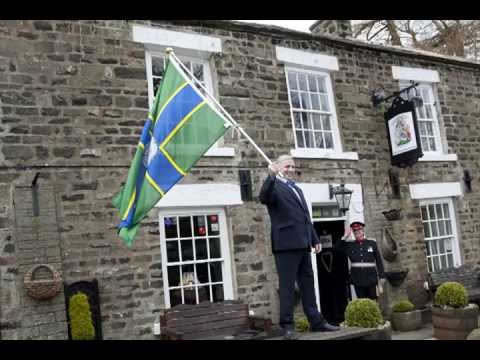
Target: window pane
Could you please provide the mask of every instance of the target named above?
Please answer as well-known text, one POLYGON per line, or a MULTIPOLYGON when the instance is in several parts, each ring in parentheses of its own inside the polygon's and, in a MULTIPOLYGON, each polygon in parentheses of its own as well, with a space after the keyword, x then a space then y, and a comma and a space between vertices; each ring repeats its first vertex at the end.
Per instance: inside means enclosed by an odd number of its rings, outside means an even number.
POLYGON ((421 214, 422 220, 428 220, 427 210, 425 206, 421 206, 421 214))
POLYGON ((445 221, 446 229, 446 234, 450 235, 454 234, 453 233, 451 225, 451 222, 452 221, 449 220, 445 221))
POLYGON ((438 235, 437 223, 435 222, 431 222, 432 237, 437 237, 438 235))
POLYGON ((305 146, 304 142, 303 133, 302 131, 296 131, 296 133, 297 143, 299 148, 304 148, 305 146))
POLYGON ((439 253, 441 254, 445 253, 445 251, 444 240, 442 239, 443 240, 438 240, 439 248, 439 253))
POLYGON ((207 283, 209 282, 208 269, 208 263, 198 263, 200 264, 196 264, 197 278, 200 284, 201 283, 207 283))
POLYGON ((429 238, 431 235, 430 236, 429 224, 427 223, 423 223, 424 230, 424 234, 425 238, 429 238))
POLYGON ((323 77, 318 76, 317 78, 319 87, 319 92, 322 93, 327 93, 326 89, 325 78, 323 77))
POLYGON ((330 132, 326 132, 324 133, 325 143, 325 148, 328 149, 333 149, 333 140, 332 133, 330 132))
POLYGON ((424 106, 417 108, 418 113, 418 117, 421 119, 425 119, 425 115, 424 106))
POLYGON ((161 82, 161 78, 157 77, 153 77, 153 95, 156 96, 157 92, 161 82))
POLYGON ((224 300, 224 298, 223 285, 219 284, 217 285, 213 285, 212 288, 213 301, 215 302, 219 302, 224 300))
POLYGON ((426 244, 426 248, 427 256, 431 256, 432 255, 431 248, 431 241, 427 241, 426 244))
POLYGON ((301 115, 303 128, 306 129, 311 129, 308 118, 308 114, 306 112, 302 112, 301 115))
POLYGON ((167 241, 166 243, 167 257, 167 261, 170 262, 175 262, 179 261, 179 256, 178 241, 176 240, 174 241, 167 241))
POLYGON ((204 81, 204 75, 203 64, 194 63, 193 66, 193 74, 197 80, 198 79, 200 81, 204 81))
POLYGON ((181 240, 181 241, 182 261, 191 261, 194 259, 193 256, 193 244, 191 239, 187 240, 181 240))
POLYGON ((195 243, 196 259, 198 260, 202 260, 207 259, 207 254, 208 256, 207 249, 206 239, 205 238, 203 239, 195 239, 195 243))
POLYGON ((437 240, 432 240, 430 241, 431 245, 431 253, 435 255, 439 253, 438 252, 437 240))
POLYGON ((429 220, 430 219, 436 219, 435 213, 434 210, 434 205, 428 205, 429 220))
POLYGON ((433 271, 432 267, 433 265, 432 260, 430 257, 427 261, 428 268, 428 272, 432 272, 433 271))
POLYGON ((180 233, 180 237, 190 237, 192 236, 191 225, 191 220, 190 216, 186 216, 188 217, 179 217, 180 233))
POLYGON ((320 95, 321 110, 324 111, 329 112, 330 110, 329 106, 328 101, 327 95, 320 95))
POLYGON ((314 75, 309 74, 308 76, 308 80, 309 90, 312 92, 318 92, 318 89, 316 79, 314 75))
POLYGON ((433 271, 437 271, 440 269, 440 265, 439 262, 438 257, 434 257, 432 258, 433 260, 433 271))
POLYGON ((426 130, 426 125, 424 121, 418 121, 419 129, 420 136, 425 136, 427 135, 426 130))
POLYGON ((435 209, 436 207, 436 211, 437 217, 438 219, 442 219, 444 216, 443 217, 442 205, 440 204, 436 204, 435 209))
POLYGON ((325 148, 323 136, 322 132, 315 132, 315 144, 317 148, 325 148))
POLYGON ((194 221, 194 235, 197 236, 205 236, 206 234, 206 229, 205 216, 201 215, 203 216, 195 216, 193 217, 194 221))
POLYGON ((296 74, 295 72, 290 72, 290 70, 287 74, 288 79, 288 83, 290 90, 294 90, 297 89, 297 85, 296 74))
POLYGON ((449 219, 450 217, 449 215, 448 204, 443 204, 443 211, 445 218, 449 219))
POLYGON ((208 229, 208 233, 210 236, 219 234, 219 227, 218 216, 216 215, 210 215, 207 217, 208 229))
POLYGON ((443 269, 447 268, 447 260, 445 255, 444 255, 440 257, 441 267, 441 269, 443 269))
POLYGON ((444 221, 439 221, 438 224, 439 236, 443 236, 446 235, 445 229, 445 225, 444 221))
POLYGON ((181 286, 187 287, 191 287, 195 284, 194 273, 194 268, 193 264, 188 264, 190 265, 182 265, 182 269, 181 286))
POLYGON ((170 287, 180 286, 180 267, 178 266, 169 266, 168 269, 168 282, 170 287))
POLYGON ((425 137, 421 137, 421 146, 424 151, 429 151, 428 139, 425 137))
POLYGON ((291 94, 292 107, 295 108, 300 108, 300 103, 299 96, 298 92, 294 91, 292 91, 291 94))
POLYGON ((320 106, 319 98, 318 94, 314 93, 312 93, 311 95, 310 93, 311 107, 311 108, 315 110, 319 110, 321 109, 320 106))
POLYGON ((430 122, 425 122, 427 135, 431 137, 434 136, 432 122, 428 121, 430 122))
POLYGON ((303 73, 298 73, 299 87, 300 91, 301 90, 307 91, 308 89, 307 88, 306 75, 303 73))
POLYGON ((165 217, 164 220, 165 235, 167 239, 172 238, 176 238, 177 236, 177 222, 176 224, 177 218, 175 217, 165 217))
POLYGON ((311 109, 310 98, 307 92, 302 92, 300 93, 301 101, 301 107, 304 109, 311 109))
POLYGON ((220 243, 220 239, 218 238, 210 238, 209 241, 210 254, 210 258, 220 258, 221 256, 220 243))
POLYGON ((452 252, 452 238, 449 238, 445 239, 445 248, 446 252, 452 252))
POLYGON ((433 119, 432 108, 431 110, 431 105, 426 105, 425 108, 426 114, 426 118, 431 119, 433 119))
POLYGON ((182 289, 184 293, 184 304, 193 305, 197 304, 196 297, 195 288, 184 288, 186 289, 182 289))
POLYGON ((317 130, 321 130, 322 128, 321 120, 321 116, 318 114, 312 114, 311 116, 313 125, 313 129, 317 130))
POLYGON ((158 77, 163 77, 164 71, 164 58, 162 57, 152 57, 152 75, 158 77))
POLYGON ((314 146, 313 141, 313 133, 310 131, 305 131, 304 136, 305 134, 305 147, 310 148, 312 148, 314 146))
POLYGON ((436 151, 436 147, 434 138, 429 138, 429 147, 430 149, 428 150, 432 151, 436 151))
POLYGON ((222 280, 222 269, 221 262, 212 262, 210 263, 210 267, 211 281, 214 282, 221 282, 222 280))
POLYGON ((299 112, 295 112, 293 113, 294 123, 295 129, 301 129, 302 127, 301 119, 300 114, 299 112))
POLYGON ((198 288, 199 302, 210 301, 210 286, 203 286, 198 288))
POLYGON ((331 130, 330 121, 330 116, 326 115, 322 115, 322 121, 323 129, 326 130, 331 130))
POLYGON ((454 263, 453 262, 453 255, 451 254, 447 254, 447 259, 448 267, 453 267, 454 263))

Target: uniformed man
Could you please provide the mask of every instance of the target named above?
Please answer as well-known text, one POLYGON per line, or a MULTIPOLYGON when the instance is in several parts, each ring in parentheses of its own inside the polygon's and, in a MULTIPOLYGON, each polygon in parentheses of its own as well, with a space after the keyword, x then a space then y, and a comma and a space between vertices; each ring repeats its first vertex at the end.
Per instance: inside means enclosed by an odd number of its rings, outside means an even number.
POLYGON ((365 237, 364 230, 365 225, 357 221, 350 224, 350 226, 356 241, 340 241, 338 245, 338 249, 344 252, 350 261, 350 282, 354 286, 357 298, 369 298, 373 300, 378 299, 377 290, 380 295, 383 291, 383 285, 385 281, 384 269, 381 257, 376 242, 365 237))

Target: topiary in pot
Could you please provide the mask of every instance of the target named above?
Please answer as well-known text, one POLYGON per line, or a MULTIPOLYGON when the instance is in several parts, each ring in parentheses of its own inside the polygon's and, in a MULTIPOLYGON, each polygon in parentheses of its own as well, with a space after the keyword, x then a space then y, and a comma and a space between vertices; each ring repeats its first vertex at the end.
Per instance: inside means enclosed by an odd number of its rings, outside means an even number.
POLYGON ((403 300, 396 302, 392 307, 392 311, 396 313, 401 313, 413 311, 415 308, 415 306, 408 300, 403 300))
POLYGON ((467 291, 463 285, 457 282, 445 282, 439 286, 435 294, 435 305, 442 306, 449 306, 455 308, 461 308, 465 307, 468 303, 468 295, 467 291))
POLYGON ((421 328, 422 324, 422 319, 420 310, 415 310, 415 306, 408 300, 402 300, 395 303, 392 307, 392 313, 391 318, 392 322, 392 326, 395 330, 400 331, 410 331, 415 330, 421 328))
POLYGON ((474 304, 468 304, 468 293, 464 286, 457 282, 445 282, 439 286, 435 294, 435 305, 432 309, 432 322, 434 330, 434 337, 444 340, 465 340, 470 332, 478 326, 479 307, 474 304))
POLYGON ((70 330, 71 334, 72 340, 91 340, 95 339, 95 330, 94 326, 92 322, 92 314, 90 309, 90 305, 87 296, 83 293, 78 292, 70 298, 69 305, 70 330))
POLYGON ((386 340, 391 339, 391 330, 390 323, 384 321, 380 308, 377 302, 367 298, 361 298, 350 301, 345 310, 345 320, 344 325, 346 326, 370 328, 376 328, 380 330, 377 333, 364 337, 364 339, 375 340, 386 340))

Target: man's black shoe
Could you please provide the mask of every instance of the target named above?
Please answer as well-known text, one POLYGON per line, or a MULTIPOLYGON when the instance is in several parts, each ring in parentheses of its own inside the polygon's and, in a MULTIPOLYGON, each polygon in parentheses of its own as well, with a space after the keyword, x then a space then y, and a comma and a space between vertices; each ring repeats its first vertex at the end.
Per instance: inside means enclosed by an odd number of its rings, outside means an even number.
POLYGON ((313 327, 311 329, 312 332, 325 332, 336 331, 340 329, 340 327, 333 325, 332 325, 327 322, 325 322, 321 324, 313 327))
POLYGON ((285 330, 283 336, 284 340, 297 340, 299 337, 295 330, 290 329, 286 329, 288 330, 285 330))

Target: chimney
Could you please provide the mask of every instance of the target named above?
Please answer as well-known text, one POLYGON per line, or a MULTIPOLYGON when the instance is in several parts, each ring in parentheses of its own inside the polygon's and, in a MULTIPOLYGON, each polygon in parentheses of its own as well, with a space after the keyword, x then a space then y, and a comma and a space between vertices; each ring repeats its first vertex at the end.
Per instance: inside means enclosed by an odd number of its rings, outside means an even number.
POLYGON ((318 34, 325 34, 337 36, 344 38, 348 37, 352 38, 352 28, 350 20, 317 20, 309 29, 313 35, 318 34))

